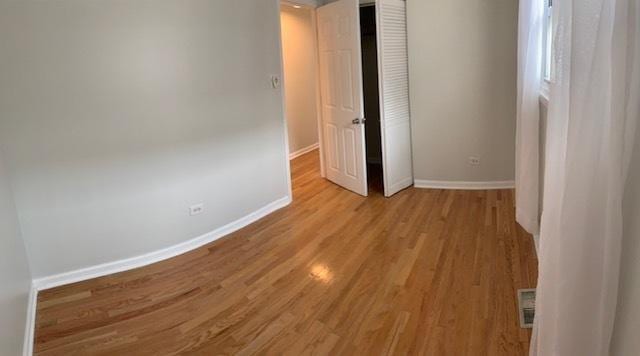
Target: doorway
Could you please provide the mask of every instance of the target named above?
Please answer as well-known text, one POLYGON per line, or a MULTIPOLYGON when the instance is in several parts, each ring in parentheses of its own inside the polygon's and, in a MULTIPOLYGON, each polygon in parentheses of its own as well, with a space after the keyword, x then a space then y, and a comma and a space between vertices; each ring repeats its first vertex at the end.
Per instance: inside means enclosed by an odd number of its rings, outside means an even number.
POLYGON ((319 147, 320 174, 334 183, 365 197, 370 191, 383 193, 387 197, 413 185, 408 83, 408 62, 406 36, 406 3, 402 0, 375 0, 361 6, 359 0, 335 0, 316 8, 286 0, 281 3, 285 102, 290 152, 292 158, 319 147), (315 133, 307 137, 317 138, 317 143, 302 142, 300 133, 315 133), (315 126, 310 122, 315 113, 315 126))
POLYGON ((365 126, 366 155, 367 169, 367 178, 369 191, 384 193, 384 183, 382 161, 381 128, 380 123, 380 101, 378 69, 378 63, 376 13, 374 3, 360 6, 360 25, 362 56, 363 90, 365 126))
POLYGON ((319 148, 318 121, 318 102, 317 53, 315 15, 315 8, 282 1, 280 11, 284 84, 283 89, 285 93, 285 110, 290 160, 303 156, 319 148))

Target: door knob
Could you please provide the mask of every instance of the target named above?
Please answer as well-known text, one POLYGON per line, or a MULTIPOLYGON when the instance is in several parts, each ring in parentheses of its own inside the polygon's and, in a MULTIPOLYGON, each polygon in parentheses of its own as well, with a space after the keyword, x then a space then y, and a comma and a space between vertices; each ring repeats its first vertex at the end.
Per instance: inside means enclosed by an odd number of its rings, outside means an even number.
POLYGON ((366 118, 356 118, 352 120, 352 123, 355 124, 364 124, 366 122, 366 118))

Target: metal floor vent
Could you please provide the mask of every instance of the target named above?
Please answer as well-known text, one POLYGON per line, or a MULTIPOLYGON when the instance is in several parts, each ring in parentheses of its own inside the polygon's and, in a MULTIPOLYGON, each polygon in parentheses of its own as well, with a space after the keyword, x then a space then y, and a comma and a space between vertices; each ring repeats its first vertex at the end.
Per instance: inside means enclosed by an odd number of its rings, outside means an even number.
POLYGON ((521 328, 532 328, 534 323, 535 309, 536 289, 518 289, 518 302, 519 308, 520 324, 521 328))

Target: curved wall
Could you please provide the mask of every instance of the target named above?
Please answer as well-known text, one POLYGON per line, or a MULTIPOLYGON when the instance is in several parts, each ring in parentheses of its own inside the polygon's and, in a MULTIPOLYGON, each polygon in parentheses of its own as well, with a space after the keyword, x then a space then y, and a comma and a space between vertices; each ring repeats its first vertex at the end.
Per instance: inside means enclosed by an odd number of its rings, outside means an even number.
POLYGON ((0 355, 17 355, 22 354, 23 342, 23 335, 27 321, 27 309, 31 284, 31 278, 25 248, 20 235, 20 229, 16 213, 9 180, 1 152, 0 153, 0 287, 0 335, 0 355))
POLYGON ((72 0, 46 1, 1 1, 0 7, 0 139, 13 179, 15 201, 34 278, 45 277, 142 255, 182 243, 223 226, 275 202, 285 202, 290 193, 281 91, 271 88, 270 75, 281 75, 279 1, 250 0, 98 0, 94 1, 72 0), (204 213, 190 217, 189 206, 204 203, 204 213))

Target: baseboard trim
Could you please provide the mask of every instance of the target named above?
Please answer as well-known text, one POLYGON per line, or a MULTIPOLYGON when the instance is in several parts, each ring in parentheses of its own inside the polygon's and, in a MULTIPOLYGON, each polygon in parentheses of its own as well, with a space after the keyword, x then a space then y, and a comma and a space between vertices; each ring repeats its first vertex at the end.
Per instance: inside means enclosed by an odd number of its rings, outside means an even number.
POLYGON ((458 181, 446 181, 424 180, 419 180, 415 179, 414 184, 415 188, 438 189, 465 190, 486 190, 509 189, 515 188, 515 181, 484 181, 480 182, 458 181))
POLYGON ((33 349, 35 330, 36 313, 37 301, 37 297, 38 291, 32 282, 29 292, 25 327, 23 349, 23 356, 33 356, 33 349))
POLYGON ((210 232, 185 242, 152 252, 138 256, 117 261, 111 262, 50 276, 35 279, 33 282, 34 288, 39 291, 108 275, 141 267, 165 260, 185 253, 212 242, 238 230, 290 204, 292 198, 288 196, 279 199, 239 219, 210 232))
POLYGON ((291 160, 310 152, 319 148, 319 143, 315 143, 315 144, 309 146, 301 149, 294 152, 290 153, 289 158, 291 160))

